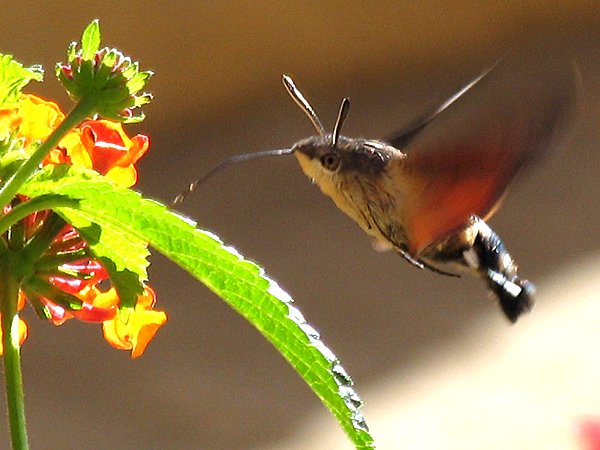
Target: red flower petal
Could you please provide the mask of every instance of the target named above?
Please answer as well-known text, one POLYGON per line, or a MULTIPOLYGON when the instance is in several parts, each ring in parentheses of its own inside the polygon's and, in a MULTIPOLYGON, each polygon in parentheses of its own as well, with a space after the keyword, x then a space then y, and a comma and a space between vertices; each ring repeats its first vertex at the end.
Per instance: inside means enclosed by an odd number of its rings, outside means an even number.
POLYGON ((600 450, 600 418, 596 418, 594 419, 590 418, 582 421, 579 425, 579 431, 580 435, 583 445, 583 449, 588 450, 600 450))

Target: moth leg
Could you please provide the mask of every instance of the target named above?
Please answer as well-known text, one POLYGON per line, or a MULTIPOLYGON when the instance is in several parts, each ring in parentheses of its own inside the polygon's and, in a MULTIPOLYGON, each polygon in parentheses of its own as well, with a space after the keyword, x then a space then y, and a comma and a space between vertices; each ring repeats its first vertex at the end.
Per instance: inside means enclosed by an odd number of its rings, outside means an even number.
POLYGON ((398 253, 407 261, 412 265, 420 269, 427 269, 435 273, 447 276, 454 277, 460 277, 460 275, 442 270, 435 267, 420 259, 413 258, 406 250, 404 250, 397 246, 394 246, 394 250, 398 253))
MULTIPOLYGON (((383 243, 379 240, 375 239, 376 250, 378 250, 377 246, 383 249, 384 251, 389 248, 392 248, 408 262, 412 265, 422 270, 427 269, 435 273, 447 276, 456 277, 460 277, 460 275, 439 269, 433 266, 419 258, 415 258, 406 250, 396 243, 398 240, 391 237, 389 233, 384 231, 376 220, 368 220, 364 215, 366 223, 372 223, 383 237, 385 238, 385 243, 383 243)), ((373 213, 369 204, 367 206, 372 219, 376 217, 373 213)))

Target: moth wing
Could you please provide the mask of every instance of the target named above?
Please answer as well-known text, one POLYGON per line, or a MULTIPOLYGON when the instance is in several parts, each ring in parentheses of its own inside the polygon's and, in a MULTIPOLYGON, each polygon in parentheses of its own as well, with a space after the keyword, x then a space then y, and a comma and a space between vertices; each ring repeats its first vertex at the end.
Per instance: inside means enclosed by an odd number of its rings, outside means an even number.
POLYGON ((409 250, 412 255, 419 255, 426 248, 464 227, 472 214, 485 218, 491 216, 513 178, 527 165, 535 160, 549 148, 557 131, 565 126, 574 109, 576 93, 576 70, 570 61, 545 67, 539 59, 531 58, 535 61, 519 59, 499 67, 443 112, 427 128, 427 135, 417 136, 406 149, 408 156, 402 161, 394 161, 391 169, 410 174, 411 183, 408 189, 403 213, 409 242, 409 250))
POLYGON ((404 148, 428 126, 437 117, 464 95, 492 71, 499 62, 498 60, 496 63, 488 68, 450 97, 433 111, 416 118, 407 126, 387 138, 386 142, 397 148, 404 148))

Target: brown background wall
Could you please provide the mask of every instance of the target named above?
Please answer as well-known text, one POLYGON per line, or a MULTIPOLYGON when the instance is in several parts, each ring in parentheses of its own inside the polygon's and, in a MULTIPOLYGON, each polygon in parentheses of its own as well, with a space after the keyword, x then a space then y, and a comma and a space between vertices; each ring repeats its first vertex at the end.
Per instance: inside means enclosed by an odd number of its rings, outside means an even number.
MULTIPOLYGON (((312 130, 280 85, 281 73, 292 74, 328 125, 332 122, 342 96, 351 96, 352 107, 345 135, 381 138, 436 104, 513 45, 552 36, 580 62, 584 91, 580 118, 571 139, 533 175, 515 187, 493 224, 519 260, 523 272, 540 286, 536 311, 514 327, 507 326, 478 280, 453 280, 414 270, 396 256, 372 252, 369 240, 303 177, 292 158, 257 162, 236 168, 213 179, 181 209, 259 263, 292 294, 307 318, 321 331, 326 343, 339 355, 367 400, 365 414, 380 417, 385 397, 375 394, 381 382, 393 380, 402 386, 427 373, 433 384, 445 383, 447 373, 428 369, 435 358, 442 357, 454 368, 472 367, 456 355, 472 339, 484 339, 486 332, 474 333, 474 325, 492 324, 494 343, 477 350, 472 358, 513 374, 534 366, 534 354, 517 361, 494 358, 502 348, 522 348, 514 333, 529 334, 552 308, 566 308, 578 302, 573 288, 554 300, 558 278, 571 264, 600 252, 599 225, 600 59, 598 4, 593 1, 498 1, 367 2, 346 0, 326 2, 100 2, 20 1, 2 5, 0 17, 0 49, 27 64, 43 63, 47 71, 46 83, 32 88, 59 100, 66 110, 70 104, 52 77, 53 66, 91 18, 100 18, 105 44, 120 48, 157 73, 149 88, 156 95, 144 124, 129 129, 150 135, 153 147, 141 164, 140 190, 149 196, 168 201, 191 180, 227 155, 288 146, 312 130)), ((58 329, 30 318, 30 336, 23 351, 28 413, 33 448, 262 448, 293 435, 289 448, 316 448, 303 424, 322 407, 295 374, 261 336, 211 293, 159 256, 154 255, 150 278, 170 319, 141 359, 134 361, 104 344, 97 327, 71 322, 58 329)), ((599 366, 597 346, 600 331, 592 330, 589 341, 561 351, 579 353, 592 371, 599 366)), ((517 395, 507 401, 490 433, 506 434, 501 415, 523 410, 531 401, 517 395)), ((600 266, 587 263, 588 279, 569 276, 569 286, 591 286, 600 266)), ((404 442, 400 429, 380 427, 377 432, 385 443, 404 442)), ((587 389, 597 398, 597 386, 579 384, 568 376, 558 385, 568 389, 587 389)), ((456 448, 468 448, 478 427, 469 422, 460 433, 464 438, 456 448)), ((476 371, 464 379, 475 386, 486 376, 476 371)), ((434 396, 430 407, 438 412, 447 402, 434 396)), ((423 439, 409 448, 455 448, 437 447, 423 439)), ((576 336, 578 319, 563 324, 576 336)), ((582 415, 600 412, 580 405, 582 415)), ((423 434, 439 434, 442 430, 424 428, 423 434)), ((322 422, 336 433, 331 417, 322 422)), ((0 435, 6 436, 6 425, 0 420, 0 435)), ((539 395, 553 395, 553 385, 539 395)))

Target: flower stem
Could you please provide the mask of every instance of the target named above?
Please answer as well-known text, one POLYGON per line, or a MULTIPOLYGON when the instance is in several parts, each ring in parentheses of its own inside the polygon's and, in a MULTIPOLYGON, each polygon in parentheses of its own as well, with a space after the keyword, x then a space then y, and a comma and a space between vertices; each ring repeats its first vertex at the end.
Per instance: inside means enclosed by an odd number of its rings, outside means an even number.
POLYGON ((22 164, 19 168, 6 182, 0 189, 0 212, 6 206, 17 193, 19 189, 23 184, 37 169, 49 152, 58 145, 60 141, 68 132, 82 121, 91 116, 95 110, 95 98, 91 96, 81 99, 70 112, 59 126, 35 151, 31 157, 22 164))
POLYGON ((0 265, 0 306, 2 334, 3 356, 5 385, 7 402, 8 416, 13 450, 29 449, 28 443, 24 403, 23 385, 20 358, 20 347, 18 330, 19 320, 17 305, 19 292, 19 283, 15 275, 13 264, 15 255, 10 252, 2 254, 3 261, 0 265))
POLYGON ((69 198, 64 196, 53 194, 46 194, 32 199, 20 204, 15 207, 7 214, 0 216, 0 234, 4 233, 11 227, 21 220, 29 215, 39 211, 63 207, 67 207, 76 208, 79 204, 79 200, 69 198))

